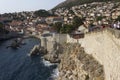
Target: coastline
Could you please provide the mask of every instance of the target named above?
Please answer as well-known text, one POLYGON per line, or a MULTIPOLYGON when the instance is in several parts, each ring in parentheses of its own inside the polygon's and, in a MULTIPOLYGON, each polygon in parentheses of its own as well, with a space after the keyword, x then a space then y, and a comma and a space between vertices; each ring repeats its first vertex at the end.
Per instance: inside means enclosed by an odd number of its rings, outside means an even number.
MULTIPOLYGON (((72 80, 70 79, 75 80, 84 80, 88 79, 93 80, 93 79, 95 80, 99 79, 97 80, 104 80, 105 78, 104 70, 103 65, 99 64, 101 63, 97 61, 93 56, 86 53, 83 47, 80 46, 82 45, 75 43, 65 43, 61 44, 57 43, 53 43, 54 48, 51 48, 51 51, 46 53, 40 52, 41 48, 42 49, 41 47, 43 47, 43 51, 45 47, 40 44, 39 46, 38 45, 34 46, 34 48, 36 48, 38 52, 36 52, 36 49, 32 49, 34 50, 33 51, 35 50, 35 52, 36 54, 30 56, 38 55, 37 53, 40 53, 38 54, 42 56, 45 61, 47 61, 52 64, 58 64, 58 77, 55 79, 51 79, 54 80, 69 80, 67 79, 72 80), (39 47, 35 47, 37 46, 39 47), (78 66, 80 67, 77 67, 78 66)), ((40 37, 41 36, 31 36, 33 37, 41 40, 40 37)), ((51 46, 50 44, 49 46, 51 46)))
MULTIPOLYGON (((52 73, 50 79, 55 80, 62 80, 69 79, 73 78, 73 80, 77 79, 82 78, 82 80, 84 80, 89 77, 89 79, 95 79, 95 80, 97 79, 104 80, 104 72, 102 67, 103 66, 98 64, 100 63, 96 61, 93 60, 95 59, 91 59, 91 58, 91 56, 84 54, 84 50, 83 52, 81 49, 85 50, 82 48, 80 47, 82 46, 75 44, 66 44, 68 43, 59 45, 59 48, 54 50, 53 48, 53 52, 50 53, 48 52, 45 54, 39 51, 39 55, 42 55, 39 57, 43 57, 43 64, 44 62, 46 66, 50 66, 51 68, 51 65, 53 65, 52 67, 54 67, 55 68, 53 72, 53 75, 52 73), (90 69, 90 72, 92 68, 93 70, 94 66, 92 66, 86 63, 89 63, 87 62, 92 60, 91 65, 92 63, 93 62, 96 62, 94 63, 93 64, 98 66, 94 68, 97 69, 95 71, 99 70, 99 68, 101 72, 102 70, 103 72, 97 73, 98 72, 94 72, 92 71, 95 74, 89 73, 89 71, 90 69), (82 57, 84 60, 83 56, 86 57, 85 60, 86 60, 87 58, 88 61, 84 61, 83 59, 83 61, 81 61, 82 57), (77 67, 77 69, 74 69, 77 65, 78 66, 79 63, 80 68, 77 67), (87 57, 89 56, 90 58, 88 60, 87 57), (83 77, 79 75, 84 75, 84 77, 83 77), (77 51, 77 49, 79 53, 75 52, 77 51), (83 68, 81 65, 85 66, 83 68), (78 71, 80 70, 80 72, 76 72, 78 71), (81 50, 78 50, 79 48, 81 50), (57 66, 54 65, 58 64, 57 65, 57 66), (89 67, 89 68, 88 70, 87 68, 89 67), (74 75, 78 74, 77 75, 77 76, 74 75), (97 74, 97 78, 96 76, 97 74), (75 73, 77 74, 74 74, 75 73), (72 75, 69 75, 70 74, 72 75)), ((40 42, 41 40, 39 35, 39 37, 35 35, 25 35, 21 37, 24 39, 33 37, 31 38, 35 38, 39 40, 40 42)), ((41 45, 40 46, 38 49, 40 49, 41 45)), ((35 47, 34 45, 33 49, 35 47)), ((36 53, 35 56, 37 53, 36 51, 36 53)))
POLYGON ((0 41, 3 41, 8 40, 14 38, 22 37, 23 35, 24 34, 19 34, 16 32, 11 32, 7 34, 1 34, 0 39, 0 41))

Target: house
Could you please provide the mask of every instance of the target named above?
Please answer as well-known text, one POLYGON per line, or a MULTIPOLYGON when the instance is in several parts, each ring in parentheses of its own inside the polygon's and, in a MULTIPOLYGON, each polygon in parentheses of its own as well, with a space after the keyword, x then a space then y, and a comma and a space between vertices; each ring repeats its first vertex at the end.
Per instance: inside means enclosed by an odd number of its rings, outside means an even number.
POLYGON ((83 33, 87 33, 88 31, 88 30, 84 25, 80 25, 82 26, 79 26, 78 31, 79 32, 83 33))
POLYGON ((46 23, 49 24, 59 22, 63 22, 65 20, 61 17, 50 17, 46 18, 46 23))
POLYGON ((63 22, 65 20, 61 17, 56 17, 53 19, 53 23, 59 22, 63 22))

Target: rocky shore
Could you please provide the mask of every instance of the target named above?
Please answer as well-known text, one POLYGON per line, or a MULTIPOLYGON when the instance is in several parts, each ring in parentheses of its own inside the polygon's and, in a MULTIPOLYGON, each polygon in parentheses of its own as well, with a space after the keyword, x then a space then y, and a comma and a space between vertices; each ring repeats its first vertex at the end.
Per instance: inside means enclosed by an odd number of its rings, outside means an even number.
POLYGON ((44 59, 51 62, 52 63, 60 63, 61 61, 61 59, 63 48, 62 46, 59 46, 59 48, 55 50, 53 50, 45 55, 44 54, 44 59))
POLYGON ((29 56, 39 55, 43 56, 43 55, 47 54, 47 50, 39 45, 35 45, 31 50, 29 54, 31 55, 29 56))
POLYGON ((87 53, 85 52, 83 46, 82 48, 80 44, 65 44, 61 45, 63 46, 59 45, 59 48, 55 50, 54 51, 54 48, 52 52, 46 52, 45 53, 43 48, 42 50, 39 46, 35 46, 33 49, 34 52, 34 50, 38 51, 34 53, 36 53, 41 50, 43 51, 43 52, 39 53, 43 55, 44 59, 51 62, 52 63, 59 63, 59 68, 58 66, 59 72, 59 77, 55 80, 105 80, 104 77, 104 70, 103 65, 102 65, 97 61, 94 59, 92 55, 85 54, 87 53))

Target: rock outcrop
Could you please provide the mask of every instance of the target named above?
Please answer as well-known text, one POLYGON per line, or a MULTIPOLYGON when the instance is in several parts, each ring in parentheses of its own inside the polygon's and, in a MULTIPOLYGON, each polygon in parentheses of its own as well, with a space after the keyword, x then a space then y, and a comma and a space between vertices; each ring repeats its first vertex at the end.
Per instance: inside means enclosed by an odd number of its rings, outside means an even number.
POLYGON ((44 55, 44 59, 51 62, 52 63, 60 63, 61 61, 61 56, 62 54, 61 53, 63 52, 63 48, 60 44, 56 43, 55 45, 54 43, 54 46, 51 52, 47 53, 47 55, 44 55))
POLYGON ((11 44, 10 45, 5 48, 7 48, 11 47, 12 49, 16 49, 20 47, 20 42, 19 44, 17 40, 13 40, 11 44))
POLYGON ((35 45, 31 50, 29 54, 31 55, 29 56, 39 55, 43 55, 47 54, 47 50, 39 45, 35 45))
MULTIPOLYGON (((72 44, 67 43, 60 45, 62 44, 55 43, 53 49, 52 48, 51 52, 47 52, 47 54, 43 55, 43 58, 46 60, 51 62, 52 63, 59 63, 58 67, 59 69, 59 77, 55 80, 104 80, 104 72, 103 65, 102 65, 95 59, 94 58, 92 55, 86 54, 86 52, 85 52, 83 47, 81 47, 81 45, 77 43, 70 43, 72 44)), ((37 51, 38 50, 36 45, 35 50, 33 47, 33 51, 37 51)))
POLYGON ((66 44, 65 46, 64 44, 64 49, 63 53, 61 57, 61 62, 59 66, 59 72, 60 70, 59 76, 57 80, 104 80, 104 71, 103 67, 99 62, 94 59, 92 55, 90 55, 86 54, 83 47, 80 46, 82 45, 76 44, 66 44))

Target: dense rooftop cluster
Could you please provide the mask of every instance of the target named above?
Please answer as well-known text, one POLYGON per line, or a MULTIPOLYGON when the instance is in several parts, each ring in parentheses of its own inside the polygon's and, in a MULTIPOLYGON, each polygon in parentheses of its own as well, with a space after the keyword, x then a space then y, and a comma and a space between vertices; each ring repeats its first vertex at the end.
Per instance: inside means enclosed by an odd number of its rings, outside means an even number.
POLYGON ((24 32, 26 34, 31 34, 38 35, 44 32, 45 30, 50 31, 54 31, 62 33, 69 33, 77 31, 78 32, 85 32, 92 31, 96 26, 100 28, 102 28, 105 26, 113 27, 116 28, 120 29, 120 2, 95 2, 91 3, 88 3, 80 5, 72 6, 74 7, 69 8, 63 7, 65 8, 59 8, 55 10, 51 11, 53 10, 45 11, 47 10, 42 10, 27 12, 11 13, 1 14, 0 17, 0 22, 4 22, 5 24, 5 28, 10 31, 24 32))
POLYGON ((1 14, 0 17, 0 22, 4 23, 5 24, 5 28, 10 31, 15 31, 19 32, 23 31, 27 34, 39 34, 43 32, 44 30, 48 30, 50 28, 49 24, 57 22, 61 22, 64 20, 60 17, 58 17, 45 10, 40 10, 38 11, 25 12, 13 13, 9 13, 1 14))
POLYGON ((87 26, 89 26, 89 24, 93 23, 95 25, 110 24, 115 21, 118 17, 119 15, 120 17, 120 2, 113 2, 115 3, 111 2, 92 2, 94 3, 85 4, 71 7, 70 9, 66 8, 62 8, 56 9, 55 14, 59 16, 63 16, 64 18, 64 22, 69 24, 71 23, 73 18, 75 17, 73 16, 79 16, 77 17, 85 18, 84 24, 87 26))

